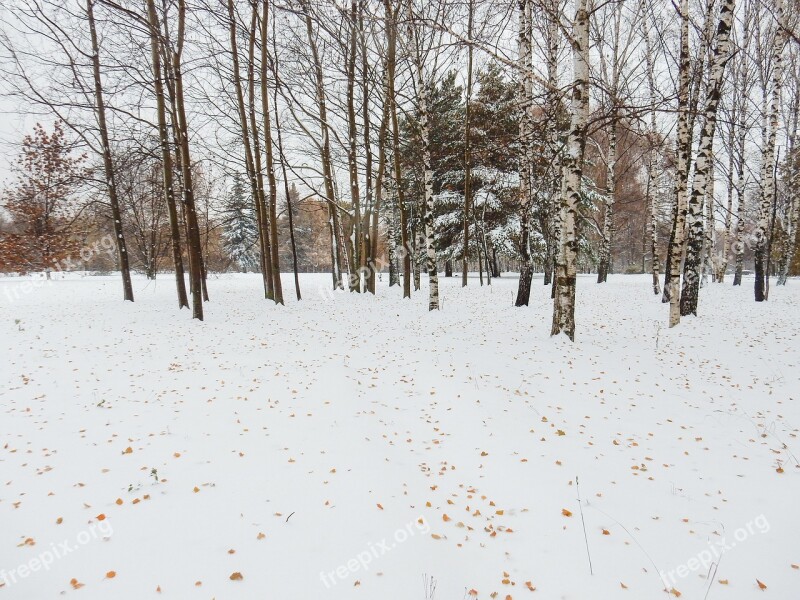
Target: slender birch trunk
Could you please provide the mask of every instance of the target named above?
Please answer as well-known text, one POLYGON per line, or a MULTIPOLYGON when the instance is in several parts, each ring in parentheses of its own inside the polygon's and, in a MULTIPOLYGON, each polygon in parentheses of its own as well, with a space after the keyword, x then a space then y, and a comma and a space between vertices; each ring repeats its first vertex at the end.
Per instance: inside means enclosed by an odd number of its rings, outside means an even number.
POLYGON ((766 300, 766 279, 770 276, 765 270, 770 233, 770 221, 775 194, 776 141, 778 125, 778 115, 781 93, 782 69, 782 57, 784 38, 783 0, 774 0, 774 16, 778 25, 775 30, 772 52, 772 92, 770 96, 769 106, 765 116, 766 141, 762 155, 762 190, 758 221, 753 236, 755 255, 755 279, 754 294, 756 303, 766 300))
POLYGON ((348 49, 346 63, 346 76, 347 80, 346 91, 348 138, 347 155, 350 193, 353 210, 354 239, 353 248, 353 260, 350 264, 349 291, 361 292, 361 274, 358 268, 361 262, 362 231, 359 178, 358 173, 357 139, 358 135, 355 105, 355 76, 358 42, 357 25, 358 9, 357 0, 352 0, 349 18, 349 32, 348 49))
MULTIPOLYGON (((735 258, 734 286, 740 286, 742 281, 745 245, 745 210, 746 206, 745 185, 745 149, 747 133, 747 116, 745 101, 739 103, 738 119, 736 124, 737 134, 737 142, 735 147, 737 178, 736 185, 737 209, 736 240, 733 247, 735 258)), ((742 59, 739 63, 740 75, 738 79, 740 89, 744 90, 747 77, 746 61, 742 59)), ((749 20, 745 19, 745 29, 749 24, 749 20)), ((745 32, 744 38, 747 39, 747 32, 745 32)))
POLYGON ((726 197, 727 197, 724 229, 722 233, 720 262, 716 277, 716 282, 723 284, 728 264, 729 256, 727 245, 732 232, 733 216, 734 176, 734 167, 735 161, 734 157, 736 138, 736 132, 735 125, 737 118, 738 102, 737 98, 734 98, 731 113, 731 121, 728 132, 727 141, 728 158, 726 179, 727 183, 726 197))
POLYGON ((713 250, 716 238, 714 205, 715 199, 715 181, 713 164, 714 164, 713 151, 710 160, 711 164, 709 177, 707 185, 707 191, 704 197, 705 221, 703 248, 702 257, 703 255, 702 273, 700 285, 701 289, 707 285, 710 273, 713 282, 717 276, 714 270, 713 250))
POLYGON ((99 51, 99 45, 94 15, 94 5, 96 0, 87 0, 86 5, 92 48, 92 60, 95 102, 95 111, 102 143, 104 171, 109 200, 111 208, 118 260, 122 278, 124 300, 133 302, 134 300, 127 249, 123 230, 121 213, 117 191, 116 180, 108 132, 100 68, 99 51))
POLYGON ((587 8, 588 0, 578 0, 571 41, 573 58, 573 79, 571 106, 571 122, 568 140, 561 213, 562 213, 559 252, 556 273, 556 293, 554 301, 552 335, 563 333, 573 342, 575 335, 575 316, 576 278, 578 243, 577 221, 581 193, 583 157, 585 148, 589 103, 588 89, 589 21, 587 8))
POLYGON ((551 159, 550 176, 550 186, 548 197, 544 202, 545 222, 542 227, 545 238, 545 254, 543 280, 545 286, 552 285, 558 242, 558 213, 557 206, 562 176, 559 157, 561 153, 561 133, 558 120, 560 100, 558 89, 559 24, 557 20, 559 13, 559 0, 550 0, 546 26, 547 44, 547 78, 548 88, 546 93, 547 137, 551 159))
POLYGON ((787 209, 786 232, 781 250, 779 265, 778 285, 786 285, 794 251, 797 246, 800 214, 800 160, 798 156, 798 122, 800 115, 800 76, 795 73, 795 88, 792 102, 789 126, 788 145, 786 154, 789 174, 789 204, 787 209))
MULTIPOLYGON (((468 48, 465 112, 464 135, 464 170, 465 174, 464 195, 463 236, 462 243, 463 247, 462 266, 462 287, 466 287, 468 283, 469 230, 471 195, 472 191, 471 186, 471 165, 472 161, 471 150, 471 105, 473 82, 473 46, 469 43, 468 48)), ((467 36, 471 41, 473 33, 474 0, 469 0, 468 9, 468 25, 467 36)))
POLYGON ((400 228, 401 250, 403 265, 403 298, 411 298, 412 263, 412 254, 413 250, 409 239, 409 218, 402 185, 401 152, 398 111, 395 85, 398 14, 392 8, 392 0, 384 0, 386 18, 387 54, 387 67, 389 92, 387 96, 391 102, 390 111, 392 134, 392 142, 393 170, 392 177, 394 185, 394 191, 400 215, 400 228))
POLYGON ((650 120, 647 138, 648 144, 646 199, 646 204, 648 208, 648 221, 647 230, 650 246, 652 281, 653 294, 658 296, 661 292, 659 279, 658 230, 657 182, 658 178, 657 164, 658 156, 657 144, 656 105, 657 101, 654 74, 652 50, 647 17, 647 0, 641 0, 643 38, 645 43, 645 56, 649 99, 650 105, 650 120))
POLYGON ((699 152, 696 159, 692 190, 688 208, 688 235, 686 256, 683 274, 683 286, 680 301, 680 315, 697 314, 697 309, 703 257, 704 231, 704 223, 703 202, 713 203, 713 147, 716 125, 716 114, 718 108, 723 76, 730 49, 730 32, 733 20, 735 0, 724 0, 721 4, 714 53, 710 65, 710 71, 706 94, 706 105, 704 111, 704 123, 701 131, 699 152))
POLYGON ((678 132, 676 146, 677 159, 675 200, 673 206, 673 224, 670 242, 668 264, 669 270, 665 283, 664 293, 670 304, 669 326, 673 327, 680 322, 679 290, 680 280, 680 266, 684 242, 684 232, 687 210, 687 179, 691 132, 689 128, 689 81, 690 77, 688 0, 681 0, 680 6, 681 22, 681 33, 679 68, 678 112, 678 132))
POLYGON ((529 146, 531 142, 531 125, 529 107, 531 100, 532 88, 529 68, 531 49, 531 0, 518 0, 518 17, 519 21, 518 44, 518 62, 519 68, 517 94, 519 121, 519 175, 520 179, 519 190, 520 197, 519 206, 521 265, 515 306, 525 306, 529 304, 530 291, 532 283, 533 267, 530 252, 530 222, 532 195, 531 182, 531 168, 529 146))
POLYGON ((426 264, 429 280, 429 311, 439 310, 439 292, 436 256, 434 244, 433 195, 433 172, 430 145, 430 134, 428 104, 428 93, 423 70, 422 60, 418 50, 416 64, 418 89, 417 96, 420 119, 419 125, 422 142, 422 156, 423 160, 425 196, 424 207, 424 237, 426 256, 426 264))
MULTIPOLYGON (((609 129, 609 143, 607 159, 606 188, 606 195, 602 234, 602 240, 597 282, 606 283, 611 259, 611 243, 613 232, 613 208, 615 203, 616 189, 617 129, 617 119, 616 110, 613 109, 609 129)), ((611 102, 616 102, 615 97, 611 102)))
POLYGON ((397 224, 398 218, 397 197, 395 189, 395 185, 390 175, 388 173, 384 185, 384 193, 387 197, 390 210, 387 229, 387 242, 389 254, 390 267, 389 278, 389 286, 400 286, 400 262, 398 254, 397 241, 397 224))

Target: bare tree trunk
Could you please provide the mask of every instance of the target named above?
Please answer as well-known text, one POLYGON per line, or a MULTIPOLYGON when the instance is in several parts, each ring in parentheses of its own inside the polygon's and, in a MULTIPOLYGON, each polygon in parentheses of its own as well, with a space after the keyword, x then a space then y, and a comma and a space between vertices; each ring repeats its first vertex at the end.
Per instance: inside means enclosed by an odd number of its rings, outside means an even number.
MULTIPOLYGON (((278 149, 283 181, 284 193, 286 198, 289 228, 290 241, 292 252, 292 258, 293 272, 296 296, 298 301, 302 299, 299 278, 297 252, 292 201, 292 197, 289 186, 287 170, 287 160, 284 153, 282 141, 282 130, 278 113, 278 104, 279 70, 275 22, 273 19, 273 58, 274 76, 276 83, 274 91, 274 98, 275 126, 277 137, 278 149)), ((263 0, 266 2, 270 0, 263 0)))
MULTIPOLYGON (((747 133, 747 118, 746 105, 745 101, 740 101, 736 126, 737 132, 737 141, 735 150, 736 156, 737 184, 736 182, 737 208, 736 240, 734 245, 735 261, 734 286, 741 286, 744 260, 745 239, 745 148, 747 133)), ((741 90, 745 93, 747 74, 746 60, 742 57, 738 64, 740 74, 737 79, 741 90)), ((749 20, 745 18, 745 39, 747 39, 747 29, 749 25, 749 20)))
POLYGON ((264 188, 259 183, 251 145, 250 129, 248 125, 248 116, 244 98, 239 62, 238 45, 236 37, 236 17, 234 7, 234 0, 227 0, 230 42, 232 57, 233 79, 245 156, 245 166, 253 198, 259 235, 260 264, 265 296, 268 299, 274 299, 272 279, 269 272, 270 265, 267 260, 267 255, 269 250, 268 241, 269 236, 263 202, 263 195, 259 190, 264 188))
POLYGON ((181 65, 181 61, 185 29, 185 19, 186 9, 185 0, 178 0, 178 27, 176 47, 173 53, 172 62, 175 81, 175 93, 182 162, 181 167, 183 183, 183 201, 188 227, 187 247, 189 255, 191 274, 190 280, 193 305, 193 318, 203 321, 202 270, 202 251, 194 198, 188 137, 188 125, 185 112, 181 65))
POLYGON ((179 308, 189 307, 185 283, 181 244, 180 229, 174 193, 173 168, 166 114, 166 108, 160 50, 160 26, 154 0, 147 0, 148 18, 151 42, 151 55, 156 103, 164 185, 164 192, 169 215, 172 253, 176 280, 179 308))
MULTIPOLYGON (((560 236, 560 195, 563 182, 563 152, 561 148, 563 144, 563 133, 559 125, 560 101, 558 78, 558 62, 560 33, 558 20, 560 0, 549 0, 549 11, 547 17, 547 63, 548 87, 546 101, 548 136, 552 161, 551 187, 545 208, 546 222, 544 227, 546 248, 543 283, 551 286, 551 299, 555 299, 555 281, 554 276, 560 236)), ((528 60, 532 69, 532 60, 528 60)), ((529 157, 533 155, 529 148, 529 157)))
POLYGON ((417 87, 417 100, 419 115, 419 124, 422 143, 422 152, 424 176, 425 199, 424 204, 424 236, 429 282, 429 310, 439 310, 439 291, 437 265, 434 241, 433 204, 433 171, 430 147, 430 135, 428 105, 428 92, 424 76, 422 58, 418 47, 416 55, 417 87))
POLYGON ((732 232, 733 214, 734 170, 734 156, 736 140, 736 132, 735 125, 737 118, 738 102, 738 98, 734 98, 731 114, 731 122, 729 126, 727 140, 728 160, 726 181, 727 179, 727 198, 724 229, 722 234, 720 263, 715 280, 719 283, 723 283, 727 268, 729 255, 727 246, 732 232))
POLYGON ((709 273, 714 281, 716 277, 716 273, 714 270, 714 260, 713 253, 716 236, 715 225, 716 227, 714 210, 715 194, 715 181, 713 165, 714 161, 712 152, 709 180, 707 184, 707 191, 705 197, 705 218, 706 222, 702 256, 703 256, 702 276, 700 286, 702 288, 708 284, 709 273))
MULTIPOLYGON (((597 283, 606 283, 611 259, 611 247, 613 231, 613 209, 615 201, 616 191, 617 127, 617 120, 616 109, 614 108, 610 119, 609 130, 609 141, 607 161, 606 188, 606 195, 602 234, 602 238, 597 283)), ((611 101, 616 104, 616 97, 611 101)))
MULTIPOLYGON (((260 83, 264 129, 264 139, 267 179, 269 186, 269 197, 268 204, 270 233, 269 237, 270 247, 271 271, 275 304, 284 304, 282 288, 278 242, 277 207, 277 186, 274 167, 273 145, 271 129, 271 114, 267 84, 268 57, 267 44, 268 38, 269 4, 270 0, 262 0, 261 30, 260 83)), ((254 129, 254 135, 258 129, 254 129)), ((289 199, 287 195, 287 204, 289 199)))
POLYGON ((358 21, 360 41, 362 110, 363 126, 362 135, 365 159, 365 179, 364 183, 365 201, 365 207, 361 220, 361 234, 359 256, 358 271, 364 274, 365 279, 364 284, 365 290, 375 294, 375 279, 377 244, 376 238, 373 252, 373 244, 371 222, 373 212, 377 213, 376 205, 379 201, 373 187, 373 156, 371 138, 370 89, 370 71, 367 39, 364 21, 364 16, 366 0, 359 0, 358 21))
POLYGON ((330 146, 330 136, 324 85, 323 72, 314 35, 309 0, 300 0, 301 5, 305 20, 308 43, 311 50, 315 79, 317 101, 322 140, 321 147, 321 158, 325 190, 329 213, 329 227, 331 238, 331 254, 333 283, 334 289, 343 289, 342 278, 342 262, 344 262, 344 270, 348 273, 346 250, 343 243, 339 211, 336 201, 334 188, 330 146))
POLYGON ((684 232, 687 210, 687 181, 690 147, 691 149, 691 131, 689 127, 689 81, 690 77, 688 0, 681 0, 680 6, 681 20, 681 33, 679 67, 678 114, 677 156, 675 201, 673 207, 673 224, 670 242, 668 263, 669 273, 666 277, 664 293, 670 304, 669 326, 673 327, 680 322, 680 265, 684 243, 684 232))
POLYGON ((757 225, 753 236, 755 244, 755 279, 754 294, 756 303, 766 300, 766 279, 770 276, 765 270, 770 233, 770 217, 775 194, 776 141, 778 125, 778 115, 781 91, 782 69, 782 57, 784 38, 783 0, 774 0, 774 14, 777 24, 772 51, 772 91, 768 110, 765 116, 765 126, 767 134, 762 155, 762 192, 757 225))
POLYGON ((96 0, 87 0, 86 4, 92 47, 92 60, 95 102, 95 112, 101 139, 103 154, 103 162, 109 201, 111 208, 118 259, 123 285, 124 300, 133 302, 134 298, 129 265, 129 260, 123 231, 122 220, 117 191, 116 181, 110 145, 100 69, 99 50, 99 45, 94 15, 94 4, 96 0))
POLYGON ((411 290, 412 268, 411 264, 412 250, 409 238, 408 210, 405 204, 402 182, 402 171, 400 161, 401 152, 395 83, 395 63, 397 39, 398 15, 391 7, 391 0, 384 0, 386 16, 387 54, 387 65, 389 94, 387 95, 391 102, 390 112, 392 132, 393 178, 395 193, 400 214, 400 226, 401 248, 403 263, 403 297, 411 298, 411 290))
POLYGON ((642 0, 640 7, 642 14, 642 26, 645 45, 645 56, 650 107, 650 121, 648 135, 648 165, 646 191, 646 203, 649 212, 647 222, 647 231, 650 242, 652 285, 653 292, 657 297, 661 292, 659 278, 659 260, 657 240, 658 230, 658 217, 657 192, 656 188, 658 179, 657 164, 658 154, 657 145, 656 110, 655 106, 657 101, 654 77, 654 66, 647 14, 647 0, 642 0))
MULTIPOLYGON (((254 179, 256 186, 257 201, 256 206, 261 215, 264 265, 267 284, 267 298, 276 301, 274 281, 271 230, 268 202, 265 191, 259 130, 256 114, 255 85, 255 50, 258 27, 258 4, 253 1, 248 39, 247 88, 248 98, 249 132, 251 137, 254 179)), ((264 121, 268 122, 265 115, 264 121)))
MULTIPOLYGON (((383 100, 381 120, 378 136, 378 168, 375 181, 375 203, 371 213, 370 254, 370 264, 368 286, 369 291, 374 295, 376 290, 377 253, 379 229, 379 218, 384 192, 389 189, 388 183, 390 176, 387 172, 387 141, 392 101, 391 95, 392 89, 389 79, 390 68, 389 61, 395 61, 394 50, 385 57, 383 80, 383 100)), ((396 248, 394 222, 394 203, 390 200, 389 204, 391 208, 387 236, 390 255, 390 287, 398 284, 395 257, 396 248)), ((388 13, 385 18, 387 30, 389 26, 390 17, 388 13)), ((365 130, 365 144, 368 145, 368 134, 365 130)), ((367 101, 365 93, 365 114, 367 111, 367 101)), ((365 122, 368 122, 368 115, 365 115, 365 122)), ((391 70, 395 69, 392 64, 391 70)))
POLYGON ((385 192, 389 200, 390 212, 387 231, 387 241, 390 263, 389 286, 400 286, 400 269, 397 245, 397 235, 396 231, 397 223, 397 204, 395 187, 389 176, 386 176, 385 192))
POLYGON ((733 20, 734 0, 724 0, 720 8, 719 24, 716 31, 716 45, 711 63, 704 113, 705 120, 701 132, 699 152, 696 159, 692 190, 688 207, 689 231, 687 249, 683 275, 683 286, 680 301, 680 315, 697 314, 697 309, 703 257, 704 225, 703 202, 713 203, 713 147, 716 125, 716 116, 725 66, 728 59, 730 44, 730 32, 733 20))
POLYGON ((348 133, 348 146, 347 150, 350 193, 353 210, 354 239, 353 246, 353 260, 350 264, 349 291, 361 292, 361 272, 357 269, 361 263, 362 228, 357 156, 357 140, 358 134, 355 107, 355 75, 357 55, 357 46, 358 34, 357 30, 358 10, 357 0, 352 0, 349 21, 349 37, 346 70, 347 81, 346 94, 348 133))
POLYGON ((533 271, 532 259, 530 253, 530 221, 532 197, 530 151, 531 131, 530 107, 532 91, 532 85, 529 70, 531 63, 531 5, 529 0, 518 0, 518 17, 519 21, 518 44, 518 60, 519 70, 517 90, 517 99, 519 119, 519 172, 520 178, 519 195, 520 247, 521 265, 515 306, 527 306, 529 302, 533 271))
POLYGON ((589 20, 587 8, 588 0, 578 0, 571 41, 573 60, 573 77, 571 105, 571 122, 567 148, 566 167, 564 178, 564 192, 561 209, 562 217, 558 260, 556 272, 556 293, 554 301, 552 335, 563 333, 573 342, 575 335, 575 309, 578 242, 577 222, 581 193, 583 158, 585 147, 589 104, 588 87, 589 67, 588 63, 589 47, 589 20))
POLYGON ((787 124, 789 128, 787 155, 789 178, 789 204, 787 209, 786 230, 779 263, 778 285, 786 285, 793 256, 798 240, 798 231, 800 227, 800 158, 798 158, 798 122, 800 115, 800 76, 796 71, 796 63, 794 70, 795 88, 792 102, 790 122, 787 124))
MULTIPOLYGON (((471 153, 471 105, 473 82, 473 48, 471 43, 468 48, 466 93, 464 135, 464 169, 465 173, 464 196, 463 232, 462 275, 462 287, 466 287, 468 283, 469 230, 471 192, 471 164, 472 160, 471 153)), ((468 24, 467 35, 468 39, 472 39, 473 32, 474 0, 469 0, 468 7, 468 24)))

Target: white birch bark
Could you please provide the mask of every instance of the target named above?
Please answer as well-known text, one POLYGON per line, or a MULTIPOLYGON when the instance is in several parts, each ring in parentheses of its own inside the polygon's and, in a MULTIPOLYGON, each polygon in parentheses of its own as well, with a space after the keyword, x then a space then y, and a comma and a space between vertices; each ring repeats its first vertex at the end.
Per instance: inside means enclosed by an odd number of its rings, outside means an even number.
POLYGON ((682 257, 687 206, 687 176, 689 156, 689 142, 691 135, 689 128, 689 85, 690 81, 688 0, 681 0, 680 6, 681 24, 679 68, 678 113, 676 152, 677 157, 675 198, 673 206, 674 218, 673 229, 669 250, 669 273, 664 292, 670 304, 669 326, 673 327, 680 322, 679 288, 680 280, 680 265, 682 257))
POLYGON ((519 192, 520 246, 521 263, 517 294, 515 302, 515 306, 528 306, 533 270, 529 248, 531 198, 532 194, 531 183, 530 140, 531 134, 529 108, 531 103, 532 87, 528 73, 531 50, 531 8, 529 0, 518 0, 518 73, 517 100, 519 119, 519 175, 520 179, 519 192))
POLYGON ((578 242, 577 222, 581 191, 582 167, 589 107, 588 84, 589 24, 587 6, 589 0, 576 0, 577 7, 571 41, 573 61, 573 82, 571 102, 571 123, 568 138, 566 162, 561 210, 561 230, 556 271, 556 285, 551 335, 564 334, 573 342, 575 335, 575 309, 578 242))
POLYGON ((713 200, 713 180, 714 176, 713 155, 713 147, 716 125, 716 116, 721 91, 722 79, 730 48, 730 33, 733 20, 734 0, 724 0, 721 4, 713 57, 709 65, 710 70, 706 93, 706 104, 698 154, 696 158, 692 190, 688 208, 688 234, 686 254, 683 275, 683 285, 680 301, 680 315, 697 314, 697 309, 704 250, 705 228, 704 202, 711 204, 713 200))
POLYGON ((772 52, 772 89, 765 117, 766 138, 762 153, 762 191, 759 209, 759 217, 753 235, 755 255, 755 279, 754 294, 756 303, 766 300, 766 279, 769 275, 765 270, 771 216, 775 193, 776 142, 778 124, 778 115, 781 93, 782 67, 782 54, 784 42, 783 0, 774 0, 774 16, 778 24, 774 36, 772 52))

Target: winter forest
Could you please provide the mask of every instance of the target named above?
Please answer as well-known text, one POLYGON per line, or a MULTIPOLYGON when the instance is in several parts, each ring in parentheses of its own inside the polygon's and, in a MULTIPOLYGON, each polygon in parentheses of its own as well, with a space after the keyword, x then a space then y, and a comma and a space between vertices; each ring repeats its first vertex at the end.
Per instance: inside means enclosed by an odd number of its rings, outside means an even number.
POLYGON ((800 589, 799 516, 793 503, 800 494, 800 279, 800 2, 796 0, 8 0, 0 8, 0 382, 0 600, 57 598, 383 598, 403 600, 647 598, 795 599, 800 589))

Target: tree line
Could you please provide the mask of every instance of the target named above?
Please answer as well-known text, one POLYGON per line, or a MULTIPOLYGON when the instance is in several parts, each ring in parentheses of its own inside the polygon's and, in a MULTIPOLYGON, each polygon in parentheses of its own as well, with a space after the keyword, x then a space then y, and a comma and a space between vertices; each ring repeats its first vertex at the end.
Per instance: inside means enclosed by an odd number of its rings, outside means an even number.
POLYGON ((752 260, 755 302, 768 299, 771 274, 781 286, 797 268, 800 168, 797 134, 800 99, 798 3, 790 0, 615 0, 518 0, 499 2, 484 0, 248 0, 80 0, 17 0, 2 26, 3 81, 6 92, 55 122, 51 132, 41 125, 22 141, 16 181, 3 193, 6 223, 0 226, 0 265, 6 270, 48 270, 75 251, 87 213, 114 237, 124 299, 132 302, 131 265, 153 278, 159 269, 174 274, 177 302, 202 320, 209 270, 234 269, 260 272, 265 299, 284 304, 282 272, 293 271, 295 297, 302 298, 298 272, 327 266, 333 289, 375 294, 377 272, 387 265, 390 285, 409 298, 427 274, 429 310, 439 309, 439 277, 479 270, 481 285, 507 269, 520 272, 515 305, 528 305, 535 270, 543 273, 553 299, 552 333, 574 338, 577 273, 594 270, 600 285, 616 272, 651 272, 653 293, 669 305, 669 326, 697 312, 702 288, 709 282, 723 283, 730 267, 737 286, 752 260))

